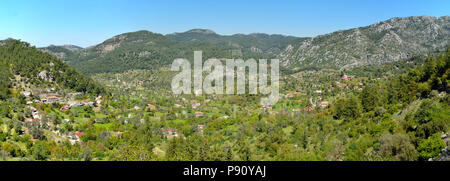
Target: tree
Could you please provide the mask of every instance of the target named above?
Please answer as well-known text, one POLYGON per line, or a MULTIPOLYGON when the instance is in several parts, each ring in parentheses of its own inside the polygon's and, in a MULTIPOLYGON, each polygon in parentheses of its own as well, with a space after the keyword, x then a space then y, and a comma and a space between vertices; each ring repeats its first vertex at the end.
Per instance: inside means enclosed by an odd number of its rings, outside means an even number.
POLYGON ((91 161, 92 159, 92 152, 90 148, 88 146, 87 149, 86 147, 82 153, 81 153, 80 157, 85 161, 91 161))
POLYGON ((403 134, 396 134, 392 135, 392 134, 387 133, 382 135, 380 139, 380 147, 379 152, 383 157, 383 158, 401 161, 412 161, 417 159, 418 155, 413 144, 412 145, 408 136, 403 134))
POLYGON ((360 97, 362 106, 365 112, 373 111, 378 106, 379 102, 379 97, 378 90, 374 85, 370 85, 370 86, 365 87, 361 93, 360 97))
POLYGON ((440 135, 438 132, 427 139, 422 140, 419 144, 418 148, 419 154, 421 160, 426 160, 430 158, 433 158, 437 156, 441 153, 441 151, 446 145, 442 139, 441 140, 440 135))
POLYGON ((44 144, 40 142, 39 142, 35 144, 34 144, 31 149, 32 155, 35 160, 45 160, 49 157, 50 153, 50 152, 44 144))
POLYGON ((335 103, 334 110, 334 116, 338 119, 342 119, 347 121, 354 120, 360 117, 360 114, 361 110, 359 101, 357 97, 353 96, 349 98, 344 98, 340 99, 335 103))

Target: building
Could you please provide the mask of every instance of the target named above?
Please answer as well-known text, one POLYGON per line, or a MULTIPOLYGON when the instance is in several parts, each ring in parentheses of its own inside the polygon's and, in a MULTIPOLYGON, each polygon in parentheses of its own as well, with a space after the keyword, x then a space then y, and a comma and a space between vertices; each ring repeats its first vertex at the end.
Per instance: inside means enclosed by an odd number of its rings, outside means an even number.
POLYGON ((324 108, 328 107, 329 106, 329 102, 325 101, 323 102, 321 102, 321 107, 324 108))
POLYGON ((85 134, 82 132, 76 132, 76 134, 74 134, 78 137, 76 138, 79 138, 83 135, 85 134))
POLYGON ((27 97, 29 97, 31 94, 32 93, 28 91, 25 91, 21 92, 21 94, 27 97))
POLYGON ((313 111, 313 108, 309 106, 307 107, 305 107, 304 110, 305 112, 309 112, 313 111))
POLYGON ((273 108, 271 106, 267 105, 263 105, 263 107, 262 108, 266 111, 271 111, 273 108))
POLYGON ((70 109, 70 106, 68 105, 64 105, 63 108, 62 106, 60 110, 63 111, 70 109))
POLYGON ((60 98, 55 96, 49 96, 51 97, 47 97, 46 100, 47 102, 51 103, 59 101, 60 98))
POLYGON ((203 113, 201 112, 196 112, 194 113, 196 117, 203 117, 203 113))
POLYGON ((172 129, 171 128, 167 129, 166 137, 169 138, 167 139, 174 137, 178 137, 178 135, 176 131, 174 130, 176 129, 172 129))
POLYGON ((197 127, 198 131, 202 134, 203 134, 204 126, 203 124, 199 124, 197 127))

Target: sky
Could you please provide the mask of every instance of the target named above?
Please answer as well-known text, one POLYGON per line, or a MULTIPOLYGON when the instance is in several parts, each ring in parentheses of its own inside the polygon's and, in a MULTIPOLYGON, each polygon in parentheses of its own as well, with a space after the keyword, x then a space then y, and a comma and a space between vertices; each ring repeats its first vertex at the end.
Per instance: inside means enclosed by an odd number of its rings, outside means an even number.
POLYGON ((305 0, 182 0, 24 0, 2 0, 0 7, 0 39, 13 38, 28 42, 38 47, 53 45, 71 44, 86 47, 98 44, 111 37, 119 34, 141 30, 146 30, 163 34, 185 31, 196 28, 210 29, 219 34, 228 35, 239 33, 262 33, 291 35, 301 37, 311 37, 336 31, 364 26, 395 17, 420 16, 424 15, 440 17, 449 15, 450 9, 450 0, 305 0))

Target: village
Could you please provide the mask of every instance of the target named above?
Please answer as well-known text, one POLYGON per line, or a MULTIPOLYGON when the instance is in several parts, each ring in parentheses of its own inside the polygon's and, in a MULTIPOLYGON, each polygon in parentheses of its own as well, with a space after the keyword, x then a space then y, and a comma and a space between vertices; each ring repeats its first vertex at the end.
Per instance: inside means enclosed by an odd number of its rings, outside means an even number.
POLYGON ((20 92, 22 96, 24 96, 26 103, 25 109, 27 113, 29 112, 30 114, 25 114, 24 122, 36 125, 40 127, 53 127, 55 128, 52 132, 59 137, 68 140, 73 144, 80 142, 80 138, 85 134, 80 131, 68 131, 62 132, 61 126, 65 124, 70 124, 75 122, 75 120, 68 118, 63 118, 58 125, 54 125, 54 122, 47 120, 51 115, 43 110, 35 107, 43 108, 42 104, 43 105, 58 105, 60 112, 66 112, 72 109, 83 108, 92 108, 92 111, 99 112, 101 107, 101 95, 93 100, 92 100, 83 95, 83 93, 77 92, 70 92, 58 91, 54 88, 40 89, 37 88, 33 89, 28 88, 27 91, 20 92))

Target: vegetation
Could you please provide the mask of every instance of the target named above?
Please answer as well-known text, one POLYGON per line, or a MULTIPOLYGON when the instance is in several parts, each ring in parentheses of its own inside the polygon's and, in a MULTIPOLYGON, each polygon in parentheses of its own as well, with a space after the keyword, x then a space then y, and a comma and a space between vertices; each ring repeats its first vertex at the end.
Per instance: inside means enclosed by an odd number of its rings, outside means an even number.
POLYGON ((120 73, 129 70, 141 69, 150 70, 155 70, 170 65, 174 59, 183 57, 193 62, 193 52, 199 50, 203 51, 203 59, 214 58, 264 58, 275 57, 275 53, 278 52, 290 43, 296 43, 299 38, 290 37, 286 37, 279 35, 261 35, 255 36, 249 35, 244 38, 240 36, 236 36, 228 37, 215 34, 205 39, 207 41, 187 41, 187 39, 194 39, 200 36, 204 36, 204 33, 185 33, 174 35, 163 35, 146 31, 136 31, 138 32, 127 33, 116 36, 96 46, 90 48, 84 49, 71 48, 50 46, 42 49, 64 59, 70 65, 87 74, 106 73, 120 73), (258 51, 256 47, 262 47, 265 51, 258 51))
MULTIPOLYGON (((169 84, 174 73, 161 64, 159 69, 130 70, 118 73, 106 71, 99 74, 92 74, 94 81, 79 74, 54 57, 37 50, 25 43, 15 40, 0 46, 0 55, 6 74, 0 76, 0 86, 7 87, 0 102, 0 160, 124 160, 128 161, 161 160, 366 160, 420 160, 439 159, 448 142, 444 135, 449 132, 450 120, 449 76, 450 72, 450 49, 435 57, 419 58, 418 63, 392 69, 390 65, 380 66, 392 71, 371 73, 357 69, 342 71, 327 69, 295 71, 283 74, 281 86, 282 99, 274 106, 260 106, 260 95, 188 95, 176 96, 172 94, 169 84), (18 81, 11 81, 18 75, 29 78, 31 82, 45 84, 38 74, 44 70, 53 76, 55 84, 84 93, 69 100, 50 103, 27 101, 39 99, 32 95, 26 96, 16 92, 18 81), (102 82, 101 87, 94 82, 102 82), (34 118, 37 111, 39 116, 34 118)), ((118 52, 126 50, 119 47, 117 51, 105 56, 127 56, 118 52)), ((166 38, 159 35, 153 35, 152 40, 166 42, 166 38)), ((121 40, 120 36, 107 41, 107 45, 121 40)), ((126 41, 138 41, 131 34, 126 41)), ((145 36, 150 36, 148 32, 140 32, 145 36)))
POLYGON ((105 93, 105 89, 88 77, 82 75, 74 69, 70 67, 60 60, 46 53, 40 51, 26 43, 18 40, 9 39, 4 41, 2 46, 0 46, 0 57, 1 65, 0 85, 2 89, 2 93, 0 93, 0 97, 4 97, 8 87, 11 87, 12 81, 8 79, 16 79, 15 76, 25 77, 29 83, 37 85, 43 84, 45 82, 55 83, 62 87, 80 92, 92 93, 92 94, 97 95, 105 93))

